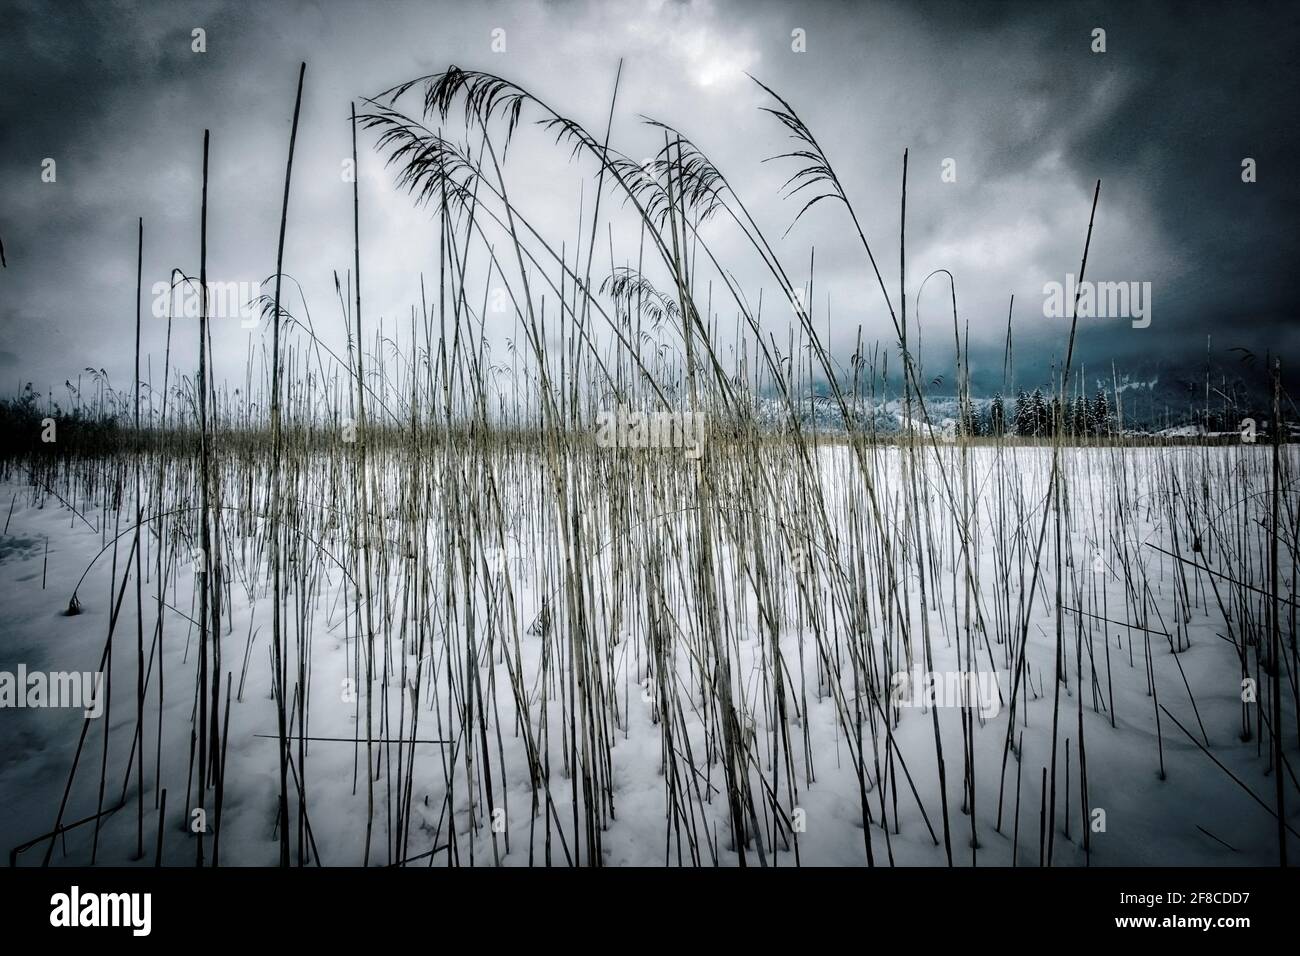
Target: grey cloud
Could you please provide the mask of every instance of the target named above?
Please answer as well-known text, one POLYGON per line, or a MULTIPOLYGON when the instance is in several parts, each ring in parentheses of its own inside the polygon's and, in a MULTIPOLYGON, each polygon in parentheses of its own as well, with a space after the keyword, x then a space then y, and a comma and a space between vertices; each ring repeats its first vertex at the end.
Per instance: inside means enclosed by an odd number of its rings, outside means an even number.
MULTIPOLYGON (((146 287, 176 267, 197 271, 200 149, 204 128, 212 130, 210 274, 233 280, 261 279, 272 271, 293 86, 299 60, 309 62, 285 267, 303 286, 315 323, 341 342, 332 275, 351 265, 350 192, 337 173, 348 150, 347 102, 451 63, 499 70, 594 129, 602 129, 617 63, 625 59, 613 140, 632 156, 657 148, 654 134, 635 123, 640 112, 677 124, 716 160, 772 236, 781 236, 798 208, 773 194, 789 168, 760 161, 787 148, 779 125, 756 109, 765 98, 741 73, 747 69, 787 97, 814 128, 843 178, 898 305, 898 204, 903 148, 909 148, 908 297, 912 310, 921 281, 935 268, 952 268, 980 382, 997 384, 1008 298, 1016 294, 1017 369, 1043 376, 1064 347, 1063 328, 1042 317, 1042 285, 1077 271, 1093 181, 1104 180, 1089 271, 1092 278, 1152 280, 1157 315, 1149 330, 1097 325, 1081 328, 1078 359, 1093 366, 1199 363, 1208 331, 1230 344, 1300 355, 1288 279, 1297 254, 1295 186, 1285 167, 1295 148, 1296 75, 1286 64, 1298 14, 1288 5, 924 3, 919 4, 637 3, 169 3, 137 8, 99 4, 0 2, 0 227, 9 267, 0 273, 0 343, 35 382, 59 382, 91 362, 126 382, 134 307, 134 218, 146 219, 146 287), (1238 164, 1246 154, 1259 160, 1259 183, 1241 184, 1238 164), (508 30, 509 53, 494 57, 487 44, 493 26, 508 30), (58 158, 58 184, 40 183, 40 160, 58 158), (1088 51, 1089 32, 1107 28, 1108 53, 1088 51), (190 29, 207 30, 208 53, 190 53, 190 29), (790 52, 790 30, 807 30, 808 53, 790 52), (940 163, 955 157, 959 181, 941 182, 940 163)), ((816 247, 815 306, 836 350, 847 356, 861 324, 867 339, 892 337, 882 299, 843 211, 821 203, 777 247, 800 281, 816 247)), ((429 211, 416 209, 362 140, 363 273, 375 316, 401 323, 437 253, 429 211)), ((566 164, 544 137, 524 131, 507 164, 522 204, 558 243, 575 234, 583 163, 566 164)), ((920 302, 927 361, 938 371, 952 354, 944 291, 932 279, 920 302)), ((775 287, 737 235, 720 227, 709 234, 752 298, 775 287)), ((217 374, 233 374, 262 332, 223 328, 217 346, 217 374)), ((150 326, 144 346, 161 360, 162 328, 150 326)), ((764 325, 780 331, 787 320, 768 303, 764 325)), ((184 333, 174 357, 189 361, 184 333)))

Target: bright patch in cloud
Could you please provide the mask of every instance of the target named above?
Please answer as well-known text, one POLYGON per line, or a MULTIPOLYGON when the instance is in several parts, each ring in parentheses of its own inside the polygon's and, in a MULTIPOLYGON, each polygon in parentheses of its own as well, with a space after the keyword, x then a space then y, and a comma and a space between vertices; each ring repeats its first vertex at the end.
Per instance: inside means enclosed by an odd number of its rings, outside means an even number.
POLYGON ((687 5, 669 4, 653 0, 647 6, 645 16, 631 19, 627 25, 628 34, 640 43, 680 64, 680 68, 697 86, 707 89, 725 89, 744 79, 746 72, 752 72, 760 58, 758 53, 735 27, 721 28, 711 22, 715 17, 709 3, 687 5))

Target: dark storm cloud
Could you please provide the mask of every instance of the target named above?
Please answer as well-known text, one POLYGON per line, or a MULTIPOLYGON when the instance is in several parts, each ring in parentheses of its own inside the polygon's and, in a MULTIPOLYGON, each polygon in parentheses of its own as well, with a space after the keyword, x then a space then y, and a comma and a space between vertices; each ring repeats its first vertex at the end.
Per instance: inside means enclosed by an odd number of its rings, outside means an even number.
MULTIPOLYGON (((1133 330, 1125 320, 1081 321, 1078 360, 1108 373, 1111 360, 1141 373, 1201 360, 1210 331, 1218 353, 1234 345, 1300 357, 1288 280, 1297 255, 1295 185, 1287 167, 1294 150, 1296 12, 1289 5, 1115 4, 439 3, 292 3, 41 4, 0 1, 0 231, 9 267, 0 273, 0 389, 56 385, 86 366, 105 367, 118 388, 129 382, 136 215, 146 219, 145 289, 175 266, 197 272, 200 151, 203 129, 213 131, 209 275, 231 280, 258 280, 272 272, 292 90, 299 60, 309 62, 285 267, 303 286, 316 324, 340 341, 332 272, 351 265, 350 192, 338 175, 348 150, 347 102, 451 63, 499 70, 592 127, 601 129, 617 61, 624 59, 615 142, 632 156, 655 149, 655 139, 634 124, 639 112, 674 122, 711 154, 775 238, 799 208, 772 194, 790 168, 759 161, 786 148, 779 127, 755 109, 766 101, 742 73, 752 72, 794 102, 820 138, 857 206, 897 307, 898 197, 902 150, 909 147, 908 301, 913 312, 922 280, 936 268, 952 269, 981 384, 997 384, 1009 296, 1016 295, 1017 376, 1040 381, 1063 350, 1067 324, 1042 316, 1043 284, 1077 272, 1094 181, 1104 180, 1087 273, 1092 279, 1151 281, 1154 302, 1152 327, 1133 330), (509 53, 494 57, 487 44, 497 25, 509 31, 509 53), (1259 182, 1242 184, 1239 164, 1247 155, 1258 162, 1259 182), (808 53, 791 53, 790 30, 807 30, 808 53), (57 160, 58 184, 39 180, 44 157, 57 160), (1088 49, 1095 26, 1108 31, 1105 55, 1088 49), (208 52, 190 51, 195 26, 207 30, 208 52), (939 178, 944 159, 956 160, 957 183, 939 178)), ((391 173, 369 152, 361 158, 363 271, 375 316, 402 321, 436 252, 428 215, 393 188, 391 173)), ((891 338, 883 301, 842 212, 824 202, 777 244, 788 265, 803 269, 815 245, 818 318, 845 357, 856 335, 891 338)), ((554 161, 548 140, 524 134, 513 151, 510 171, 530 212, 558 238, 573 235, 582 169, 554 161)), ((920 300, 928 360, 937 370, 952 359, 946 288, 932 279, 920 300)), ((774 286, 737 237, 719 228, 708 235, 748 289, 774 286)), ((217 333, 217 374, 233 377, 262 336, 230 325, 217 333)), ((145 328, 144 347, 160 364, 164 333, 157 323, 145 328)), ((768 307, 764 324, 779 332, 786 321, 768 307)), ((182 335, 173 358, 189 361, 182 335)))
MULTIPOLYGON (((1175 327, 1167 330, 1190 342, 1213 332, 1221 348, 1239 344, 1299 356, 1295 305, 1286 280, 1300 249, 1294 225, 1300 210, 1300 194, 1285 167, 1297 146, 1296 126, 1288 118, 1296 100, 1295 45, 1300 19, 1294 4, 1085 5, 1057 14, 1058 28, 1039 47, 1030 84, 1039 89, 1050 87, 1056 110, 1073 111, 1088 101, 1091 70, 1054 70, 1051 65, 1089 58, 1069 39, 1090 23, 1107 28, 1108 52, 1098 60, 1122 82, 1109 108, 1065 129, 1063 149, 1078 177, 1102 180, 1106 206, 1139 203, 1148 211, 1168 261, 1180 264, 1156 290, 1160 312, 1175 327), (1246 156, 1257 160, 1258 182, 1243 184, 1240 165, 1246 156)), ((1124 339, 1123 359, 1141 358, 1151 347, 1136 334, 1124 339)), ((1170 352, 1183 344, 1174 338, 1170 352)))
MULTIPOLYGON (((1006 290, 1017 294, 1016 336, 1040 346, 1021 360, 1042 361, 1063 350, 1062 327, 1039 316, 1041 282, 1077 272, 1094 181, 1104 181, 1087 274, 1094 280, 1152 280, 1156 319, 1149 330, 1081 322, 1078 361, 1148 369, 1203 359, 1206 333, 1214 333, 1216 355, 1235 345, 1300 357, 1300 334, 1288 278, 1300 248, 1294 227, 1300 196, 1286 168, 1298 140, 1291 116, 1299 86, 1293 64, 1299 19, 1293 4, 917 4, 912 23, 938 54, 926 67, 935 76, 931 89, 911 98, 910 108, 921 116, 941 116, 946 108, 976 116, 983 128, 947 155, 978 157, 981 188, 1006 187, 984 221, 987 232, 1051 202, 1071 209, 1055 239, 1050 270, 1030 253, 1021 261, 1023 281, 1006 290), (1258 162, 1259 182, 1243 184, 1240 165, 1247 156, 1258 162), (1106 53, 1094 54, 1089 43, 1094 28, 1106 29, 1106 53), (1047 180, 1075 185, 1034 194, 1050 163, 1047 180)), ((920 239, 958 234, 958 245, 979 244, 980 228, 953 209, 910 233, 920 239)), ((930 160, 922 137, 911 136, 915 154, 930 160)))

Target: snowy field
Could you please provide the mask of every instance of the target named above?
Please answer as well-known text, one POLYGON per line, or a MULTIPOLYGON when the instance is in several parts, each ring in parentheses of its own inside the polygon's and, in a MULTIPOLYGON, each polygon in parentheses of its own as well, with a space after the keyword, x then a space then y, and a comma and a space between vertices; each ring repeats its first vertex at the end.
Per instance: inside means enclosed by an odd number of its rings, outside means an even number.
POLYGON ((101 717, 10 696, 0 716, 0 842, 20 866, 141 863, 251 865, 339 865, 858 865, 1093 865, 1259 865, 1277 861, 1269 574, 1279 579, 1280 695, 1287 825, 1300 828, 1296 773, 1296 452, 1283 449, 1277 567, 1270 567, 1271 448, 1064 448, 1058 506, 1052 494, 1050 447, 921 445, 917 450, 827 443, 807 455, 774 442, 771 447, 708 447, 701 462, 658 450, 580 448, 554 462, 538 450, 506 446, 484 453, 388 454, 363 483, 345 456, 305 457, 285 471, 281 650, 276 660, 268 472, 255 455, 223 459, 205 575, 194 459, 144 462, 143 532, 136 536, 135 460, 81 461, 33 477, 16 469, 0 487, 0 673, 103 672, 101 717), (279 833, 282 735, 290 833, 279 833), (201 583, 219 634, 204 641, 201 583), (287 682, 281 728, 275 675, 287 682))

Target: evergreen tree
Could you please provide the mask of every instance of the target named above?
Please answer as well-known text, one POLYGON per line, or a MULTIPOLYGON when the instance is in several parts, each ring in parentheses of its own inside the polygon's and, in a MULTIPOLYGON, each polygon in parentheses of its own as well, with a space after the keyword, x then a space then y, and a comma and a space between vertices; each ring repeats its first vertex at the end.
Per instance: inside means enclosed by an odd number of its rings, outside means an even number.
POLYGON ((1078 437, 1085 437, 1093 431, 1089 406, 1086 399, 1081 395, 1075 399, 1072 421, 1074 432, 1078 437))
POLYGON ((1006 427, 1005 416, 1005 408, 1003 399, 999 391, 995 396, 989 408, 987 422, 987 433, 992 436, 999 437, 1005 434, 1006 427))
POLYGON ((1092 404, 1092 412, 1091 419, 1094 432, 1099 435, 1109 435, 1113 427, 1109 405, 1105 392, 1099 387, 1092 404))
POLYGON ((1047 432, 1049 412, 1040 389, 1035 389, 1030 400, 1031 412, 1031 435, 1038 436, 1047 432))
POLYGON ((1029 398, 1023 389, 1016 396, 1014 410, 1015 414, 1014 423, 1015 433, 1020 436, 1029 436, 1033 434, 1032 408, 1029 398))

